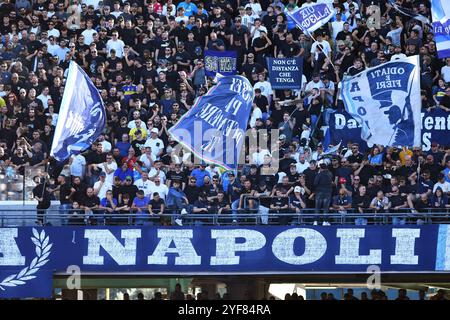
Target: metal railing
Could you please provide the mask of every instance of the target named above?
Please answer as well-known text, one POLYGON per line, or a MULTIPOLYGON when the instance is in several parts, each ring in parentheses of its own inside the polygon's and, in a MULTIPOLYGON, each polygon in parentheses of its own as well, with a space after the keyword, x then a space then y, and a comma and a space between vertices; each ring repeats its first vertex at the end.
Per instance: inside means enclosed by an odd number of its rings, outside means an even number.
POLYGON ((314 209, 305 209, 299 213, 271 213, 263 214, 249 211, 245 208, 232 215, 232 210, 221 214, 199 214, 191 213, 182 215, 178 213, 166 213, 162 214, 136 213, 125 214, 115 213, 106 213, 101 210, 95 210, 87 214, 75 211, 79 214, 73 214, 75 210, 67 210, 63 213, 58 210, 51 209, 39 214, 36 210, 19 209, 15 210, 1 210, 0 215, 0 227, 23 226, 33 226, 37 223, 50 226, 85 226, 94 225, 98 226, 111 225, 133 226, 154 225, 177 225, 175 220, 181 219, 184 226, 204 225, 209 226, 236 225, 281 225, 306 225, 320 225, 325 221, 332 225, 344 225, 365 224, 369 225, 398 224, 450 224, 450 211, 436 211, 429 209, 425 212, 413 213, 409 212, 379 213, 370 212, 362 213, 356 213, 350 210, 346 213, 340 213, 333 211, 316 213, 314 209))

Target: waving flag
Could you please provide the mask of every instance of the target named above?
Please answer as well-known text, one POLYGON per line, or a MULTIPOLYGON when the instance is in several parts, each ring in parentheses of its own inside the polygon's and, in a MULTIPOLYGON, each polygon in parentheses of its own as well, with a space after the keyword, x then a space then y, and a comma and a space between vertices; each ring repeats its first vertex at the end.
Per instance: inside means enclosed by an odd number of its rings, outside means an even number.
POLYGON ((433 4, 431 8, 433 24, 432 24, 434 32, 434 39, 436 43, 439 59, 450 57, 450 7, 447 0, 445 0, 445 5, 443 0, 432 0, 431 4, 433 4))
POLYGON ((106 113, 102 99, 97 89, 84 71, 72 60, 69 66, 68 76, 66 81, 65 88, 50 154, 58 161, 64 161, 72 155, 77 154, 87 149, 98 137, 104 129, 106 122, 106 113))
POLYGON ((301 8, 297 8, 291 12, 286 12, 288 16, 294 20, 301 30, 307 34, 311 34, 318 29, 324 25, 332 18, 335 13, 332 2, 324 2, 301 8))
POLYGON ((368 69, 353 77, 344 78, 342 85, 342 93, 346 111, 362 126, 361 133, 362 139, 366 141, 369 146, 376 144, 387 146, 421 146, 421 106, 419 56, 411 56, 368 69))
POLYGON ((397 11, 402 14, 410 17, 417 20, 422 22, 426 24, 430 24, 430 22, 428 18, 420 14, 419 14, 408 8, 403 7, 398 5, 395 1, 396 0, 388 0, 388 3, 397 11))
POLYGON ((232 76, 219 77, 217 85, 210 89, 207 94, 199 98, 194 105, 169 131, 173 138, 203 161, 216 164, 229 170, 236 168, 240 160, 241 149, 245 138, 245 134, 254 96, 253 89, 249 81, 241 76, 236 75, 232 76))

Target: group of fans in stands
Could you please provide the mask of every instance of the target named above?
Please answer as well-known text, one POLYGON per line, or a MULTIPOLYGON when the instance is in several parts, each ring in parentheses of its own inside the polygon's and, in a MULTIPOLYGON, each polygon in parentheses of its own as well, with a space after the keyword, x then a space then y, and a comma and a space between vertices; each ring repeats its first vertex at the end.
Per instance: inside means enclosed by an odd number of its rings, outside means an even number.
MULTIPOLYGON (((23 175, 25 169, 49 165, 50 181, 35 176, 34 196, 39 202, 38 208, 42 214, 53 199, 60 200, 62 213, 73 213, 73 223, 96 223, 95 214, 136 214, 142 217, 159 217, 154 223, 183 225, 183 214, 217 214, 230 217, 231 224, 241 222, 240 213, 263 213, 261 223, 268 223, 266 213, 279 213, 278 222, 282 224, 303 222, 284 213, 293 213, 300 216, 309 209, 319 212, 393 213, 392 223, 407 223, 403 213, 422 213, 431 210, 446 211, 450 189, 450 149, 433 141, 430 151, 415 148, 374 146, 365 151, 352 141, 333 152, 326 152, 334 146, 323 144, 322 126, 328 126, 331 113, 345 109, 340 94, 340 80, 346 75, 355 75, 365 69, 406 56, 420 54, 423 109, 430 110, 437 108, 450 112, 450 59, 438 59, 432 29, 421 22, 399 13, 383 0, 334 0, 336 14, 329 23, 316 31, 313 39, 302 32, 285 13, 298 7, 314 4, 313 0, 209 0, 205 1, 147 0, 63 0, 4 0, 0 5, 0 165, 4 171, 23 175), (280 129, 279 144, 270 150, 263 144, 246 146, 245 152, 249 161, 235 172, 224 171, 214 165, 198 164, 189 154, 174 156, 177 144, 167 132, 215 82, 205 74, 204 50, 236 50, 238 58, 238 73, 247 77, 254 87, 255 96, 248 126, 252 131, 280 129), (68 164, 61 166, 50 159, 49 154, 63 94, 68 67, 72 59, 83 67, 101 94, 107 113, 107 125, 103 133, 88 151, 70 158, 68 164), (298 90, 272 90, 267 72, 266 57, 302 57, 304 61, 303 81, 298 90), (174 214, 173 219, 158 215, 174 214)), ((398 4, 430 17, 429 1, 398 0, 398 4)), ((332 220, 321 215, 311 219, 311 223, 331 224, 332 220)), ((377 219, 357 218, 356 224, 377 223, 377 219)), ((413 223, 426 220, 418 216, 413 223)), ((146 222, 135 217, 135 223, 146 222)))

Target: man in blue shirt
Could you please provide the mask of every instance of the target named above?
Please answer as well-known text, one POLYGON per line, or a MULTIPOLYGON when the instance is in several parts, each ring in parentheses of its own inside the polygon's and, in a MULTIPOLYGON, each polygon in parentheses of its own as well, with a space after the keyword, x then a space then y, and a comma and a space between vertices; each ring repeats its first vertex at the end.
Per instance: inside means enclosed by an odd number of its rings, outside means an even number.
POLYGON ((204 177, 207 176, 211 178, 210 174, 209 172, 205 170, 206 166, 206 164, 200 164, 199 168, 194 169, 190 175, 196 178, 196 186, 198 187, 202 187, 204 184, 204 177))
POLYGON ((185 16, 189 17, 190 16, 197 13, 198 11, 198 9, 196 5, 189 0, 186 0, 178 4, 177 9, 182 8, 185 10, 185 16))
MULTIPOLYGON (((131 207, 133 211, 135 211, 138 216, 147 216, 148 214, 148 210, 149 198, 144 195, 144 191, 143 190, 139 190, 136 194, 136 196, 133 200, 132 207, 131 207)), ((149 221, 146 219, 136 219, 136 224, 140 225, 145 224, 146 221, 149 221)))

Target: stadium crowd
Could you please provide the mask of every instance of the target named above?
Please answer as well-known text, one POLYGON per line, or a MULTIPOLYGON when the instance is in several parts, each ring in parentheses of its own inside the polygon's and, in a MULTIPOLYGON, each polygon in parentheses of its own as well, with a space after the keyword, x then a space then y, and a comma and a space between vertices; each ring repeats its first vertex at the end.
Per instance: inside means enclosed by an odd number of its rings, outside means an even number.
MULTIPOLYGON (((313 39, 302 32, 285 14, 299 6, 314 4, 313 0, 209 0, 205 1, 113 0, 3 0, 0 4, 0 163, 3 170, 23 175, 26 167, 36 168, 48 164, 51 180, 45 182, 36 175, 34 194, 42 214, 52 199, 60 200, 61 210, 79 216, 92 213, 136 213, 144 215, 176 214, 175 223, 181 225, 184 213, 230 214, 237 223, 236 213, 301 213, 311 209, 324 212, 388 213, 399 214, 393 223, 406 223, 402 212, 425 212, 431 209, 443 211, 450 207, 450 147, 433 142, 430 152, 417 148, 373 146, 361 153, 359 144, 349 142, 330 153, 331 145, 323 145, 324 137, 321 127, 328 125, 331 114, 344 108, 340 93, 340 81, 345 74, 355 75, 367 68, 406 56, 420 54, 422 102, 423 110, 441 109, 450 112, 450 59, 438 59, 432 29, 420 21, 401 14, 382 0, 333 0, 336 14, 329 23, 316 31, 313 39), (212 164, 195 165, 190 155, 172 156, 177 144, 167 132, 215 82, 206 76, 203 55, 206 49, 238 51, 238 73, 247 77, 254 87, 255 96, 248 126, 250 130, 279 129, 280 135, 276 150, 268 150, 264 144, 247 146, 245 151, 249 162, 234 172, 225 172, 212 164), (82 66, 100 92, 107 112, 107 125, 103 133, 88 151, 70 158, 68 164, 60 166, 48 157, 61 103, 68 66, 72 59, 82 66), (266 57, 302 57, 304 61, 303 81, 298 90, 272 90, 267 72, 266 57), (278 171, 264 170, 274 166, 275 153, 279 156, 278 171)), ((429 1, 397 0, 398 4, 430 18, 429 1)), ((279 224, 292 223, 292 218, 280 216, 279 224)), ((160 223, 167 225, 172 223, 171 219, 161 218, 160 223)), ((328 225, 330 221, 324 218, 313 221, 328 225)), ((367 218, 356 219, 357 224, 368 223, 367 218)))

